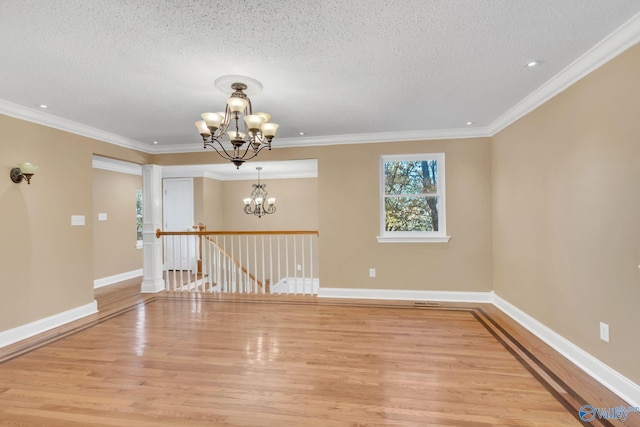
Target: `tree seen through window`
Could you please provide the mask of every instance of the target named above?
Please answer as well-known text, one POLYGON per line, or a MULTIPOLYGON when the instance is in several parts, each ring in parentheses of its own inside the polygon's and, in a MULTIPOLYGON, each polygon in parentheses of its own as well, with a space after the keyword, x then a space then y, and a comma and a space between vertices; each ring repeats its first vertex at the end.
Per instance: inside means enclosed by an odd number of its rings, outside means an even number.
POLYGON ((419 160, 415 161, 384 161, 384 178, 385 192, 384 196, 385 226, 385 231, 404 231, 435 232, 439 231, 438 216, 438 160, 419 160))

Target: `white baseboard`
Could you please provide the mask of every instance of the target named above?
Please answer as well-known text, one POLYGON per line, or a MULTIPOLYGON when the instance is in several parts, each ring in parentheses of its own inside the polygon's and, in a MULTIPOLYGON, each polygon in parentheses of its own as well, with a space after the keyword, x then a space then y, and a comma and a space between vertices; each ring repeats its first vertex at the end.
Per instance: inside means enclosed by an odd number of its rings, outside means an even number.
POLYGON ((29 323, 15 328, 0 332, 0 347, 6 346, 30 337, 73 321, 98 312, 97 307, 97 301, 94 301, 88 304, 29 323))
POLYGON ((318 297, 331 298, 377 299, 386 300, 407 300, 430 301, 465 302, 491 303, 491 292, 466 292, 444 291, 393 290, 383 289, 334 288, 320 288, 318 291, 318 297))
POLYGON ((622 375, 543 324, 521 310, 492 292, 492 303, 511 318, 535 335, 603 385, 624 400, 631 406, 640 408, 640 386, 622 375))
POLYGON ((115 275, 94 280, 94 288, 97 288, 113 284, 122 281, 138 277, 143 275, 143 269, 139 269, 131 271, 115 275))

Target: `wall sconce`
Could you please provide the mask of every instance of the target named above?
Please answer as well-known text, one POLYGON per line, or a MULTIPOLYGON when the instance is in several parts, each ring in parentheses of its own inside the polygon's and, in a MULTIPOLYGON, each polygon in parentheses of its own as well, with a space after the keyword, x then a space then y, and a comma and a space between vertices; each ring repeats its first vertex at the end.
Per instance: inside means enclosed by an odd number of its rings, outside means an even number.
POLYGON ((38 166, 32 164, 27 162, 18 164, 18 167, 11 168, 10 174, 11 180, 15 183, 20 183, 25 179, 29 185, 32 177, 38 169, 38 166))

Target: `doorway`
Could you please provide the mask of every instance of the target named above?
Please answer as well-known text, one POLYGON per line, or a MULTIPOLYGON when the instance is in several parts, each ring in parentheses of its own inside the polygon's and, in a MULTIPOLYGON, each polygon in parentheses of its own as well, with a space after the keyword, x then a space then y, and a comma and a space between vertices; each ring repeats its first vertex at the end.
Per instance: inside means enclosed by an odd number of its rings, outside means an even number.
MULTIPOLYGON (((194 220, 194 211, 193 178, 172 178, 163 180, 163 222, 165 231, 192 231, 194 220)), ((196 271, 197 261, 197 242, 194 236, 174 236, 166 241, 165 254, 166 270, 189 270, 196 271)))

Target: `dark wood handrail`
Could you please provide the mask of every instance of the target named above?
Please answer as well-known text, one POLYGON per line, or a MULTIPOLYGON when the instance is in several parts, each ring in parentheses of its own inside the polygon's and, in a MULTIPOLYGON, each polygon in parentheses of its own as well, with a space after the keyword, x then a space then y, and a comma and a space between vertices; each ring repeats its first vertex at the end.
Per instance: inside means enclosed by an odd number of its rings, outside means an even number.
POLYGON ((319 230, 297 230, 289 231, 291 230, 275 231, 163 231, 157 228, 156 233, 156 237, 158 238, 165 235, 181 235, 202 236, 225 235, 314 235, 319 236, 319 230))

